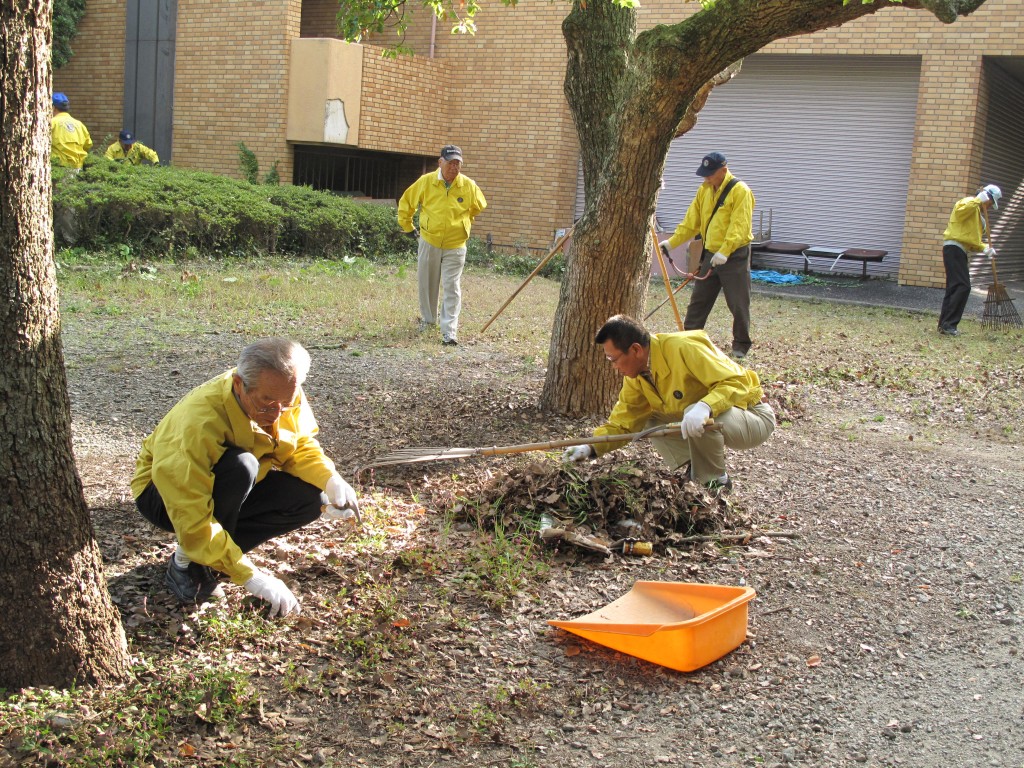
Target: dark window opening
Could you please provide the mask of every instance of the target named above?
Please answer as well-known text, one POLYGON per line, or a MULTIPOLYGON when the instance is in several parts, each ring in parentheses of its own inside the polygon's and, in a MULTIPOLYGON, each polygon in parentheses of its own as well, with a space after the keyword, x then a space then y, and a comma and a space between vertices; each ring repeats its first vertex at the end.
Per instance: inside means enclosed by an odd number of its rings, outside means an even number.
POLYGON ((293 184, 306 186, 347 196, 397 200, 405 190, 419 175, 427 170, 424 157, 348 150, 317 146, 295 146, 293 184))

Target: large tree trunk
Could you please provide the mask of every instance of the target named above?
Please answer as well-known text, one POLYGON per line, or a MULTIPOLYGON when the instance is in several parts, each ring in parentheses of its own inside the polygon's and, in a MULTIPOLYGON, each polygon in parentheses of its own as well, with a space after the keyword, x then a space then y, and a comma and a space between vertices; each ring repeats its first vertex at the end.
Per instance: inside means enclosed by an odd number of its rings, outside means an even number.
MULTIPOLYGON (((649 227, 671 139, 690 130, 712 86, 731 77, 736 62, 777 39, 825 29, 891 6, 883 0, 844 3, 839 0, 721 0, 675 24, 657 26, 637 36, 635 11, 617 6, 614 0, 574 0, 572 10, 562 23, 568 58, 564 89, 579 137, 586 203, 567 253, 567 268, 553 325, 547 373, 540 406, 546 410, 576 417, 606 412, 621 384, 593 342, 594 333, 609 316, 620 312, 642 319, 652 252, 649 227)), ((925 8, 947 24, 976 10, 985 0, 901 0, 901 8, 925 8)), ((870 137, 851 137, 851 141, 868 141, 870 137)))
POLYGON ((0 329, 3 364, 0 375, 0 601, 0 688, 48 685, 58 686, 125 679, 131 674, 125 636, 102 575, 102 564, 72 453, 70 409, 60 336, 58 296, 53 256, 49 152, 51 0, 24 0, 0 4, 0 103, 3 107, 0 125, 0 293, 3 297, 0 329))

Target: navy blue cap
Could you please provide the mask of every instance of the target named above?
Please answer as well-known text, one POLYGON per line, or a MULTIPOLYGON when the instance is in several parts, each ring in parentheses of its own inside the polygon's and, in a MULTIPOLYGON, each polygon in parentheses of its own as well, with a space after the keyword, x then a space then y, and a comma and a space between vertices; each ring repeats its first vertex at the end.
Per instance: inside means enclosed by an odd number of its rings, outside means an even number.
POLYGON ((119 134, 119 139, 120 143, 131 144, 135 142, 133 134, 127 130, 122 130, 119 134))
POLYGON ((701 166, 697 169, 696 174, 702 177, 708 177, 726 165, 727 161, 724 155, 718 152, 711 152, 702 158, 701 166))
POLYGON ((441 149, 440 156, 442 160, 449 161, 457 159, 461 161, 463 160, 462 151, 457 145, 446 145, 441 149))

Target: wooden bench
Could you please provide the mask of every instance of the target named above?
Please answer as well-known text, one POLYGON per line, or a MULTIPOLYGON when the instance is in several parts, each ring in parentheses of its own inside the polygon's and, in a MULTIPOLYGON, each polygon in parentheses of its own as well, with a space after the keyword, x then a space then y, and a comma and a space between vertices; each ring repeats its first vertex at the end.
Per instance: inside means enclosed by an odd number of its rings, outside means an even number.
POLYGON ((804 273, 809 273, 809 259, 814 257, 823 258, 828 258, 833 260, 829 270, 831 272, 839 260, 853 260, 862 262, 862 279, 867 278, 867 262, 880 263, 888 253, 884 250, 855 248, 839 248, 816 246, 807 248, 802 251, 804 262, 804 273))
POLYGON ((801 256, 804 250, 810 248, 809 244, 799 243, 794 243, 768 240, 763 242, 751 244, 751 264, 758 256, 771 257, 792 257, 801 256))

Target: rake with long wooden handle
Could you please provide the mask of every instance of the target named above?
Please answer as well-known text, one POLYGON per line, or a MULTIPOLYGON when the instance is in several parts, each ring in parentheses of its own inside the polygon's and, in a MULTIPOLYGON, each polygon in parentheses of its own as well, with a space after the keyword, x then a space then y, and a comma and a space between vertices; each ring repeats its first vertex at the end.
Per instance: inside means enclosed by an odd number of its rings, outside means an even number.
POLYGON ((493 315, 481 329, 481 333, 485 332, 492 322, 497 318, 519 293, 540 271, 555 254, 562 248, 564 244, 571 235, 573 231, 574 227, 570 227, 556 242, 549 252, 540 262, 531 273, 493 315))
MULTIPOLYGON (((432 447, 401 449, 381 457, 359 468, 355 474, 357 479, 364 470, 377 467, 484 456, 496 456, 537 451, 552 450, 583 445, 591 445, 614 442, 632 442, 642 439, 680 434, 680 423, 672 423, 667 425, 658 426, 636 433, 584 437, 506 446, 478 447, 473 448, 451 447, 432 447)), ((721 427, 712 420, 707 420, 704 429, 711 431, 719 431, 721 427)))
POLYGON ((996 268, 996 260, 994 254, 990 259, 991 268, 993 273, 993 283, 989 288, 985 301, 982 321, 984 325, 995 328, 1004 329, 1015 327, 1022 327, 1022 321, 1004 285, 999 283, 996 268))
POLYGON ((654 218, 652 217, 649 228, 655 255, 661 270, 667 295, 667 301, 670 301, 673 309, 677 325, 679 331, 684 330, 683 321, 680 315, 678 307, 675 301, 675 294, 671 286, 666 264, 665 253, 658 243, 656 231, 654 225, 654 218))

